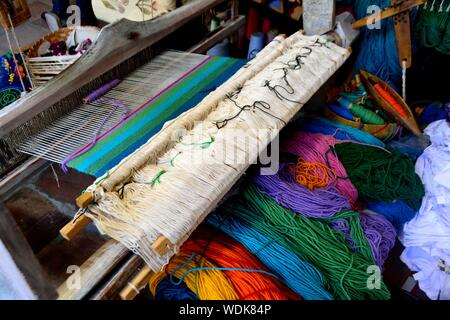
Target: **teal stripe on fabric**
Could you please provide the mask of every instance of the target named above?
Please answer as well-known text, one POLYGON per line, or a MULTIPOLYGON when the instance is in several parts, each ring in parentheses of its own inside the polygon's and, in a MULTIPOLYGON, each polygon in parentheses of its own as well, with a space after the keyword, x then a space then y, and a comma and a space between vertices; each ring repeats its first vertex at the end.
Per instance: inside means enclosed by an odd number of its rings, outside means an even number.
MULTIPOLYGON (((200 90, 197 94, 187 101, 170 116, 173 118, 197 105, 202 99, 217 87, 223 83, 245 64, 246 60, 238 60, 224 72, 221 72, 219 77, 218 77, 213 81, 209 83, 206 89, 200 90)), ((103 175, 109 169, 117 165, 120 161, 149 140, 149 139, 161 129, 163 123, 160 124, 144 134, 144 135, 139 137, 137 141, 129 146, 115 157, 107 158, 108 162, 102 165, 99 170, 87 172, 98 177, 103 175)))
POLYGON ((132 145, 143 136, 143 132, 153 131, 155 127, 178 115, 176 111, 185 102, 194 95, 206 87, 209 83, 201 83, 206 79, 215 73, 229 67, 239 60, 228 58, 215 58, 208 62, 197 70, 147 106, 123 125, 98 142, 96 146, 84 154, 70 162, 69 166, 80 171, 96 175, 110 165, 111 159, 115 159, 132 145))
POLYGON ((115 129, 124 131, 114 139, 109 139, 107 137, 99 143, 92 149, 83 155, 84 161, 75 167, 81 171, 84 171, 93 165, 95 166, 97 161, 106 156, 119 146, 119 147, 124 148, 123 144, 127 144, 127 140, 132 136, 139 135, 141 131, 150 124, 155 117, 166 111, 167 107, 175 103, 178 99, 183 98, 211 72, 220 67, 220 66, 227 61, 221 60, 214 60, 197 76, 194 79, 189 77, 181 84, 185 86, 181 89, 177 86, 171 90, 170 90, 159 99, 148 106, 147 106, 145 111, 142 111, 135 116, 134 119, 138 118, 138 122, 130 126, 128 122, 124 124, 121 128, 115 129), (160 99, 168 99, 159 105, 157 104, 160 99), (149 106, 154 107, 149 110, 149 106), (189 78, 189 82, 185 81, 189 78), (123 128, 127 128, 127 130, 123 130, 123 128))

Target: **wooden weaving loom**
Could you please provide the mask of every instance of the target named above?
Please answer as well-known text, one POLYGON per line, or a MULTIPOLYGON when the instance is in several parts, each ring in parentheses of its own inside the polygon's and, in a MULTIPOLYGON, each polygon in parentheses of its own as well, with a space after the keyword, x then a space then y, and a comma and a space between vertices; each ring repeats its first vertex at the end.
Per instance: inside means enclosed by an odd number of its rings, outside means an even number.
MULTIPOLYGON (((145 68, 139 71, 140 67, 150 60, 150 64, 157 62, 158 58, 151 60, 164 50, 164 40, 172 33, 181 32, 180 28, 197 18, 212 8, 227 2, 224 0, 194 0, 183 6, 159 17, 155 20, 142 22, 133 22, 122 19, 103 28, 97 41, 74 65, 38 89, 34 90, 0 112, 0 194, 3 200, 17 186, 37 172, 48 166, 49 162, 42 155, 29 157, 33 152, 24 153, 27 143, 31 137, 38 136, 69 115, 79 111, 81 99, 94 90, 113 79, 119 78, 124 79, 135 69, 137 73, 145 72, 145 68)), ((105 298, 110 293, 110 288, 102 289, 95 289, 99 295, 91 296, 92 291, 110 276, 111 272, 129 256, 129 252, 122 244, 110 239, 102 245, 79 267, 83 276, 81 288, 68 288, 64 282, 55 293, 45 290, 36 290, 37 297, 46 298, 80 299, 89 295, 95 299, 105 298)), ((197 42, 191 42, 187 53, 171 51, 165 53, 165 58, 177 62, 175 55, 182 56, 185 63, 180 69, 196 66, 195 59, 203 61, 205 56, 189 53, 203 53, 220 41, 234 34, 245 22, 245 17, 237 15, 237 6, 235 1, 230 1, 232 18, 197 42)), ((114 122, 113 118, 103 129, 107 131, 114 122)), ((30 282, 36 282, 34 277, 30 277, 30 282)), ((32 268, 40 275, 39 268, 32 268)), ((58 162, 57 158, 48 160, 58 162)), ((141 264, 135 263, 135 269, 141 264)), ((34 256, 28 260, 36 260, 34 256)), ((3 217, 3 207, 0 207, 3 217)), ((27 242, 21 239, 20 243, 27 242)), ((45 279, 45 274, 40 277, 45 279)))
POLYGON ((76 200, 80 208, 80 215, 60 231, 68 240, 93 220, 100 231, 119 241, 143 259, 147 265, 129 284, 120 295, 123 299, 133 298, 152 273, 161 269, 177 251, 179 247, 240 178, 250 164, 255 163, 258 156, 311 97, 343 63, 349 55, 349 51, 337 46, 324 37, 306 37, 299 32, 286 39, 278 37, 259 53, 256 58, 241 69, 221 86, 211 93, 196 106, 168 124, 145 144, 101 177, 76 200))
MULTIPOLYGON (((76 200, 81 209, 74 220, 61 230, 61 234, 69 240, 93 220, 99 230, 112 238, 99 251, 97 258, 88 259, 81 269, 83 276, 81 290, 68 290, 64 283, 57 291, 60 299, 79 299, 100 282, 101 277, 127 256, 128 248, 136 254, 126 261, 103 289, 99 290, 93 298, 108 298, 110 287, 126 283, 137 268, 145 266, 129 283, 120 295, 125 299, 133 298, 152 273, 163 267, 195 228, 233 186, 248 167, 309 99, 345 61, 350 52, 331 43, 324 37, 306 37, 298 33, 286 39, 279 37, 271 43, 253 60, 218 88, 210 93, 196 106, 169 123, 138 149, 104 174, 76 200), (130 219, 130 212, 137 217, 130 219)), ((199 14, 221 1, 196 1, 150 22, 135 23, 120 21, 103 29, 99 39, 85 56, 67 71, 49 82, 43 90, 37 90, 0 114, 0 132, 4 149, 11 153, 19 151, 59 163, 80 146, 67 139, 55 142, 52 148, 42 150, 60 134, 75 124, 74 120, 81 117, 79 102, 91 89, 118 77, 125 80, 105 97, 123 99, 119 92, 159 59, 191 60, 178 70, 180 75, 196 67, 206 57, 198 55, 184 55, 179 52, 166 52, 141 67, 151 57, 162 51, 144 49, 185 22, 186 17, 199 14), (123 64, 126 59, 143 49, 143 59, 125 63, 125 67, 97 78, 112 66, 123 64), (101 43, 104 36, 118 33, 120 39, 101 43), (52 120, 41 121, 43 112, 55 114, 52 120), (65 153, 56 152, 60 145, 65 153), (80 90, 67 97, 75 89, 80 90), (111 66, 105 66, 106 59, 111 66), (126 77, 134 69, 138 70, 126 77)), ((243 17, 235 17, 228 30, 214 34, 210 43, 205 42, 195 45, 190 51, 201 52, 243 24, 243 17)), ((98 116, 99 120, 110 111, 103 103, 92 103, 90 107, 105 108, 98 116)), ((86 124, 85 129, 89 132, 98 127, 98 122, 86 124)), ((91 136, 77 136, 78 143, 86 144, 91 136)), ((138 101, 138 94, 131 109, 139 107, 143 100, 138 101)), ((141 95, 141 99, 149 98, 159 90, 141 95)), ((117 121, 117 116, 104 129, 112 128, 117 121)))
MULTIPOLYGON (((114 79, 123 77, 150 60, 154 56, 161 51, 160 41, 189 22, 225 0, 194 0, 179 8, 150 21, 136 22, 123 19, 104 27, 94 45, 75 64, 43 86, 29 93, 19 100, 0 111, 0 175, 3 176, 27 158, 16 148, 31 135, 44 129, 61 116, 79 106, 81 100, 93 90, 114 79)), ((232 19, 207 38, 191 47, 189 52, 203 53, 216 43, 232 34, 244 25, 245 17, 238 15, 234 9, 232 19)))

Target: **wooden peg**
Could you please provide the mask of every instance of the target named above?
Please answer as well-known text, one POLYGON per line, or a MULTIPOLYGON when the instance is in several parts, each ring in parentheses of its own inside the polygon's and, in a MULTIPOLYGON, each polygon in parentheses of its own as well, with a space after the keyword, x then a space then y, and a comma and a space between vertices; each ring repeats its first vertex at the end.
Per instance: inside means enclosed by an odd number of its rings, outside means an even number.
POLYGON ((152 244, 151 248, 155 251, 161 256, 165 254, 173 245, 166 237, 162 236, 161 236, 152 244))
POLYGON ((122 300, 131 300, 135 298, 139 293, 141 289, 145 287, 145 286, 149 281, 152 275, 153 275, 153 271, 146 265, 141 270, 121 291, 119 295, 122 300))
POLYGON ((93 221, 92 220, 83 214, 73 221, 70 222, 63 227, 60 231, 61 236, 67 240, 71 240, 72 239, 82 230, 89 224, 93 221))
POLYGON ((80 196, 76 198, 76 205, 80 208, 87 208, 90 203, 94 202, 94 193, 92 192, 85 192, 80 195, 80 196))
POLYGON ((405 0, 398 4, 392 5, 380 11, 356 21, 352 25, 353 29, 358 29, 375 23, 379 21, 406 11, 417 6, 424 4, 428 0, 405 0))

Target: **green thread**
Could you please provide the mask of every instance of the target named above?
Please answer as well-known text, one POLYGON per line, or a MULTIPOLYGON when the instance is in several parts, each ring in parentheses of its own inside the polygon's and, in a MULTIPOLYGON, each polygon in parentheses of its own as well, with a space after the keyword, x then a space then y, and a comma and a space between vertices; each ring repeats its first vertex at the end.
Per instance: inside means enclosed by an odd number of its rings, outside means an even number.
POLYGON ((170 165, 170 166, 174 167, 174 160, 181 154, 183 153, 179 151, 176 155, 172 157, 173 158, 167 161, 157 163, 160 164, 165 164, 169 163, 170 165))
POLYGON ((396 150, 386 151, 382 149, 371 146, 348 142, 335 145, 335 150, 339 159, 343 165, 351 181, 357 189, 360 197, 364 200, 369 201, 380 201, 389 202, 399 199, 404 200, 409 206, 415 210, 419 210, 424 194, 424 187, 419 177, 415 172, 414 163, 405 155, 396 150))
POLYGON ((200 148, 204 149, 209 147, 215 141, 214 137, 210 135, 209 137, 209 141, 202 142, 186 143, 181 142, 181 138, 180 137, 179 143, 185 146, 200 146, 200 148))
POLYGON ((418 20, 416 24, 415 30, 421 45, 428 48, 432 48, 444 54, 450 54, 450 16, 449 12, 450 4, 450 0, 437 0, 434 7, 431 5, 422 7, 420 11, 418 20))
POLYGON ((368 266, 375 265, 369 244, 363 232, 358 213, 351 211, 346 211, 338 213, 333 217, 326 219, 310 219, 282 207, 270 198, 259 192, 254 185, 246 185, 241 188, 240 196, 222 206, 220 212, 233 215, 294 253, 302 259, 316 267, 327 279, 327 287, 339 300, 355 299, 359 300, 368 299, 389 299, 390 293, 382 280, 380 289, 372 290, 367 287, 367 280, 370 275, 367 271, 368 266), (344 234, 328 225, 335 220, 346 220, 350 228, 350 235, 357 249, 354 251, 348 243, 344 234))
POLYGON ((160 178, 160 177, 168 171, 165 170, 160 170, 152 180, 148 183, 146 184, 148 184, 152 187, 154 187, 157 183, 161 183, 160 178))

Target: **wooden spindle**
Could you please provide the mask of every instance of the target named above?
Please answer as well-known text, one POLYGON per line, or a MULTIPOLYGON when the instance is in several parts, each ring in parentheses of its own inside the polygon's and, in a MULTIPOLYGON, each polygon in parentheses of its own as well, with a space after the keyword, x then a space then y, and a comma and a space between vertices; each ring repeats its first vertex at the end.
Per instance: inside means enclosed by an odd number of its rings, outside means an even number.
POLYGON ((152 275, 153 275, 153 271, 146 265, 141 270, 122 290, 119 295, 122 300, 130 300, 134 299, 145 286, 149 281, 152 275))

